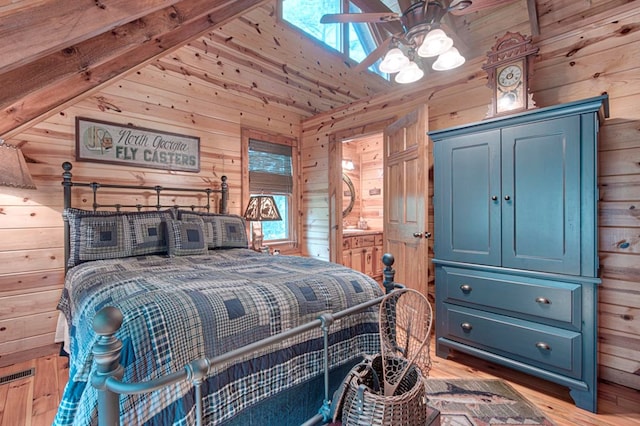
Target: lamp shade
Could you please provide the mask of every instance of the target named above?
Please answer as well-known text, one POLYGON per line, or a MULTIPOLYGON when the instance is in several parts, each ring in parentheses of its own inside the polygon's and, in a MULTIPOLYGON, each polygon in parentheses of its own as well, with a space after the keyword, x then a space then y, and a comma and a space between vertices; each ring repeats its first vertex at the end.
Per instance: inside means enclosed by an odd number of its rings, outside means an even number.
POLYGON ((0 186, 4 186, 27 189, 36 189, 27 167, 24 157, 20 149, 14 146, 6 144, 0 138, 0 186))
POLYGON ((453 45, 453 40, 445 34, 446 33, 442 30, 438 28, 429 32, 425 37, 417 52, 420 57, 434 57, 439 55, 450 49, 453 45))
POLYGON ((244 214, 244 218, 249 221, 278 221, 282 220, 274 199, 273 196, 265 195, 259 195, 255 196, 251 196, 244 214))
POLYGON ((379 66, 380 71, 391 74, 399 71, 408 65, 410 61, 400 49, 396 47, 389 50, 382 61, 379 66))
POLYGON ((455 47, 451 47, 450 49, 440 55, 437 60, 433 63, 432 68, 437 71, 441 71, 450 70, 462 65, 465 61, 465 59, 459 52, 455 47))
POLYGON ((415 62, 411 61, 409 65, 403 69, 396 75, 395 80, 397 83, 406 84, 414 82, 420 80, 424 75, 423 71, 415 62))

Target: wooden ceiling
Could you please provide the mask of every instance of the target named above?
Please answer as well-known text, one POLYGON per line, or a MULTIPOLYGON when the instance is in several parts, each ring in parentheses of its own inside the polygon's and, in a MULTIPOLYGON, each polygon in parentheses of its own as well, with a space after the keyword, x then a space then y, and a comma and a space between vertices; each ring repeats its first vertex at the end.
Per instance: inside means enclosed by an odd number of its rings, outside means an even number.
MULTIPOLYGON (((308 117, 391 90, 397 86, 367 72, 355 73, 353 65, 278 20, 275 0, 15 0, 0 3, 0 109, 0 136, 9 136, 127 73, 149 64, 171 72, 194 75, 222 88, 294 110, 303 116, 308 117)), ((455 31, 456 42, 465 56, 472 59, 484 56, 496 39, 508 30, 532 35, 539 30, 557 32, 578 27, 582 20, 607 8, 628 6, 628 0, 474 0, 474 7, 486 3, 492 7, 458 16, 448 16, 447 25, 455 31)), ((358 0, 361 4, 386 7, 378 0, 358 0)))

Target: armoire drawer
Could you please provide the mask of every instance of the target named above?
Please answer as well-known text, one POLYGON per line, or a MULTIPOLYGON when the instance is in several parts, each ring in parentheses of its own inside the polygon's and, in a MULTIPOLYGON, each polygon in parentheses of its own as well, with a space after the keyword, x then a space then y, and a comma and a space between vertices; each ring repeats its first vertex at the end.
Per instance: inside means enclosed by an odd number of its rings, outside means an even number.
POLYGON ((444 337, 517 360, 568 376, 578 378, 582 376, 582 335, 579 333, 496 314, 453 305, 445 304, 446 310, 446 332, 444 337))
POLYGON ((482 309, 509 311, 508 315, 527 316, 561 322, 576 330, 580 331, 582 318, 581 311, 582 302, 581 286, 577 284, 529 277, 522 277, 485 271, 443 266, 442 270, 445 286, 445 293, 443 299, 451 303, 462 302, 477 305, 482 309))

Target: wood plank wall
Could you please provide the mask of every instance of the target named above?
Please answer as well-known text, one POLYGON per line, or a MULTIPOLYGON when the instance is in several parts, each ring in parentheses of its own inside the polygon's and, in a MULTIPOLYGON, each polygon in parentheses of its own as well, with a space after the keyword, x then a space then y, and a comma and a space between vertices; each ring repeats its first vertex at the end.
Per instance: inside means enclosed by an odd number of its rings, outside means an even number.
MULTIPOLYGON (((420 83, 371 97, 369 79, 353 77, 339 61, 326 59, 316 45, 305 45, 297 34, 275 23, 273 9, 261 8, 246 19, 192 43, 67 107, 36 125, 7 139, 24 148, 38 191, 0 191, 0 364, 18 352, 51 345, 55 323, 55 307, 63 281, 60 163, 74 159, 74 119, 77 115, 201 137, 203 164, 201 173, 169 173, 155 170, 77 163, 73 172, 78 178, 187 186, 215 184, 222 173, 230 177, 232 213, 241 213, 240 187, 241 171, 240 131, 243 126, 281 135, 300 137, 302 253, 328 260, 330 162, 336 160, 330 150, 332 137, 352 138, 381 131, 390 121, 411 111, 417 104, 430 104, 430 129, 439 129, 483 119, 491 96, 481 67, 485 59, 481 54, 504 32, 498 29, 530 33, 526 20, 504 25, 517 8, 527 7, 524 0, 481 19, 460 21, 457 31, 471 33, 469 49, 481 52, 453 73, 430 73, 420 83), (289 64, 307 60, 308 75, 296 72, 289 64), (334 84, 335 76, 348 76, 352 87, 334 84), (260 32, 264 46, 250 50, 260 32), (318 95, 305 102, 302 92, 318 95), (316 113, 329 105, 330 112, 316 113)), ((536 60, 533 87, 536 100, 541 107, 585 98, 608 92, 611 99, 611 117, 602 128, 600 144, 600 254, 603 282, 600 291, 600 375, 607 380, 640 389, 640 293, 637 288, 640 282, 640 124, 640 81, 637 77, 640 61, 639 3, 617 0, 589 2, 564 0, 538 3, 542 37, 536 40, 541 52, 536 60), (582 12, 587 2, 596 11, 586 17, 582 12), (606 12, 615 6, 615 15, 606 12)), ((89 205, 81 194, 76 199, 89 205)))
MULTIPOLYGON (((221 90, 204 79, 165 69, 160 61, 146 67, 8 140, 12 144, 21 145, 38 190, 24 191, 0 188, 0 310, 0 364, 12 361, 11 354, 52 345, 57 316, 56 306, 63 283, 63 253, 61 163, 68 160, 74 163, 73 172, 75 180, 183 187, 217 187, 222 174, 228 176, 230 192, 229 213, 241 214, 243 208, 241 200, 241 128, 245 126, 271 133, 297 137, 300 127, 300 115, 290 110, 269 106, 254 97, 241 97, 234 92, 221 90), (199 137, 201 142, 201 173, 174 172, 74 161, 75 116, 87 117, 123 124, 128 124, 199 137)), ((75 204, 91 209, 91 198, 86 190, 73 196, 75 204)))
MULTIPOLYGON (((560 1, 538 11, 543 34, 535 42, 541 48, 534 67, 533 92, 538 106, 548 106, 596 96, 606 92, 610 95, 611 116, 601 129, 599 148, 599 182, 600 188, 599 237, 602 284, 599 293, 599 375, 604 379, 640 390, 640 244, 640 108, 640 81, 637 77, 640 67, 640 8, 635 1, 625 5, 611 1, 609 7, 618 7, 619 13, 612 17, 603 3, 589 16, 582 15, 580 2, 560 1)), ((331 158, 326 127, 330 122, 332 131, 357 127, 357 123, 370 123, 383 114, 371 112, 381 105, 400 114, 403 106, 421 99, 429 104, 430 129, 435 130, 479 121, 485 117, 490 101, 490 91, 486 86, 486 75, 481 69, 486 57, 468 59, 465 65, 447 76, 430 74, 426 87, 397 88, 393 94, 371 98, 329 115, 318 115, 303 122, 302 155, 306 165, 304 183, 306 254, 327 258, 328 218, 328 171, 327 159, 331 158)), ((528 23, 515 23, 509 30, 529 34, 528 23)), ((492 31, 493 25, 485 25, 485 33, 492 31)), ((497 38, 505 33, 491 35, 497 38)))

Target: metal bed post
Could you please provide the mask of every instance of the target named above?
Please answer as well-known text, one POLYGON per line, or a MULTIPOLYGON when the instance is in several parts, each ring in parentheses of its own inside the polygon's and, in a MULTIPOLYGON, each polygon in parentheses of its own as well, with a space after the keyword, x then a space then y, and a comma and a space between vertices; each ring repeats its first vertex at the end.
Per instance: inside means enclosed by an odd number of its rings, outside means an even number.
POLYGON ((118 380, 122 379, 125 370, 119 363, 121 352, 122 342, 114 336, 122 324, 123 316, 119 309, 112 307, 105 307, 96 314, 93 321, 93 328, 100 337, 92 349, 96 366, 96 371, 91 377, 91 383, 98 391, 98 425, 103 426, 119 425, 120 412, 119 407, 119 394, 108 389, 106 385, 107 378, 112 377, 118 380))
POLYGON ((221 179, 221 197, 219 209, 220 213, 224 214, 228 214, 228 189, 227 176, 222 176, 221 179))
MULTIPOLYGON (((61 165, 64 171, 62 175, 63 179, 62 183, 63 187, 63 194, 64 208, 71 208, 71 201, 72 173, 71 174, 72 164, 69 162, 65 162, 61 165)), ((70 229, 68 219, 64 217, 64 261, 65 273, 68 268, 68 264, 70 249, 70 229)))
POLYGON ((395 271, 392 267, 395 261, 394 256, 389 253, 385 253, 382 257, 382 261, 385 266, 383 273, 384 276, 383 285, 387 294, 391 292, 394 288, 405 287, 398 284, 394 283, 395 271))

